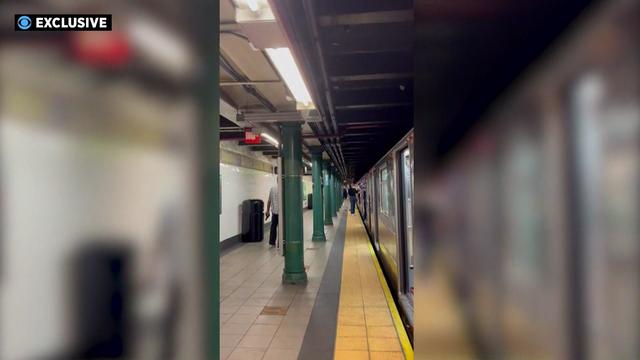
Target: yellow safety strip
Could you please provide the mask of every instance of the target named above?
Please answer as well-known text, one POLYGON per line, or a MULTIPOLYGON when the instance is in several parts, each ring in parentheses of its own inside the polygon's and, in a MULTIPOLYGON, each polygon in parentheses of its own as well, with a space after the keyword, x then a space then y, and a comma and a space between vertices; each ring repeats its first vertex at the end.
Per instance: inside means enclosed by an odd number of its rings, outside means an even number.
POLYGON ((406 359, 409 360, 414 360, 414 351, 399 313, 394 300, 383 273, 370 240, 368 238, 367 241, 368 247, 381 285, 386 298, 398 336, 406 359))

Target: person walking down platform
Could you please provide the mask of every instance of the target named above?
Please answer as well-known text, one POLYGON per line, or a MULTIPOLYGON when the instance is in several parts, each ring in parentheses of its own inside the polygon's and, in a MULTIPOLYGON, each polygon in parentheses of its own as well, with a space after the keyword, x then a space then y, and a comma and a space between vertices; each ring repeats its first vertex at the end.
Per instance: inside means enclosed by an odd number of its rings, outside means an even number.
POLYGON ((266 219, 268 219, 271 214, 272 218, 270 226, 269 243, 270 246, 275 246, 277 237, 278 221, 278 191, 277 184, 271 187, 267 203, 266 219))
POLYGON ((343 187, 343 200, 346 200, 348 196, 348 194, 347 189, 343 187))
POLYGON ((351 214, 355 214, 356 194, 357 194, 356 189, 352 186, 350 185, 348 190, 348 194, 350 202, 350 212, 351 214))

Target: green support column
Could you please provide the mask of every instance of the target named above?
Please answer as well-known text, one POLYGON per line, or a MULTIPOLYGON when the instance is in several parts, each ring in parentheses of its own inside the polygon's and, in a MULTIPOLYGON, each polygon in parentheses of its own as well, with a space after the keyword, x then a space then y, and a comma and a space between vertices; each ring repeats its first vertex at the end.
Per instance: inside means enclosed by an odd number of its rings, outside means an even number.
POLYGON ((335 192, 336 194, 335 187, 335 176, 333 166, 332 164, 329 169, 330 179, 330 196, 331 200, 330 205, 331 216, 333 217, 336 216, 336 205, 335 192))
POLYGON ((329 163, 326 159, 321 163, 323 163, 323 175, 324 179, 323 184, 323 188, 324 220, 324 225, 333 225, 332 217, 331 202, 331 184, 329 163))
POLYGON ((286 123, 282 125, 281 135, 282 141, 283 176, 284 212, 285 216, 280 220, 283 221, 286 237, 284 241, 285 245, 285 264, 282 278, 283 282, 295 284, 306 283, 307 276, 304 265, 303 221, 302 210, 302 160, 301 137, 301 125, 298 123, 286 123))
POLYGON ((336 177, 336 173, 335 168, 332 168, 332 175, 333 195, 333 200, 334 198, 333 207, 333 215, 337 217, 337 207, 338 209, 337 194, 338 190, 336 184, 337 184, 336 177))
POLYGON ((340 192, 340 187, 338 184, 338 171, 335 167, 333 170, 333 188, 335 189, 335 193, 332 195, 335 196, 336 201, 335 202, 336 207, 335 208, 335 213, 337 217, 338 215, 338 211, 340 211, 340 198, 339 200, 340 192))
POLYGON ((338 208, 340 209, 341 208, 343 204, 342 189, 342 182, 340 178, 338 178, 338 192, 337 196, 339 204, 338 208))
POLYGON ((313 148, 311 153, 312 157, 312 176, 313 186, 312 190, 313 218, 313 230, 312 241, 326 241, 324 230, 323 205, 322 186, 322 148, 313 148))

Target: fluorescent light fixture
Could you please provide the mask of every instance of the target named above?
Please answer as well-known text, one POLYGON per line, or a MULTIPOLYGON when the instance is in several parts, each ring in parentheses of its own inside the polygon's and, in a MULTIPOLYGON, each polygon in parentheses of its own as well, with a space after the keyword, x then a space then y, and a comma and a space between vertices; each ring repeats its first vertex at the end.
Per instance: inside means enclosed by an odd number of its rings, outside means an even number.
POLYGON ((177 33, 170 30, 159 23, 146 16, 136 16, 131 19, 127 25, 127 33, 132 43, 140 53, 152 63, 162 69, 178 77, 184 76, 190 73, 193 69, 195 63, 192 52, 187 44, 177 33))
POLYGON ((304 104, 305 106, 309 106, 312 102, 311 98, 301 74, 297 66, 289 48, 267 48, 266 51, 271 60, 274 64, 289 89, 297 102, 304 104))
POLYGON ((261 133, 261 136, 265 138, 268 142, 277 147, 278 145, 279 147, 279 142, 273 137, 267 133, 263 133, 265 132, 261 133))
POLYGON ((256 11, 258 10, 258 4, 257 0, 245 0, 245 2, 250 9, 255 12, 256 11))
POLYGON ((243 4, 250 10, 253 12, 257 12, 261 7, 269 7, 267 2, 264 0, 237 0, 237 2, 236 2, 238 5, 243 4))

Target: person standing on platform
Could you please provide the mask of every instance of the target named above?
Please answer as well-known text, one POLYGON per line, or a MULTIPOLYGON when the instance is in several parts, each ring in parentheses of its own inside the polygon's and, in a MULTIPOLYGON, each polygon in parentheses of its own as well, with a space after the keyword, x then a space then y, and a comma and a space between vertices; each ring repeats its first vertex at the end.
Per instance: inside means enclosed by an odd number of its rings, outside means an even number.
POLYGON ((351 185, 350 185, 348 190, 348 194, 350 201, 350 212, 351 214, 355 214, 356 194, 356 189, 351 185))
POLYGON ((268 199, 267 204, 266 219, 268 219, 270 215, 272 215, 271 226, 270 224, 269 244, 271 247, 275 246, 277 237, 278 221, 278 190, 277 185, 273 185, 270 190, 268 199))
POLYGON ((348 196, 348 193, 346 188, 344 186, 343 189, 343 200, 346 200, 348 196))

